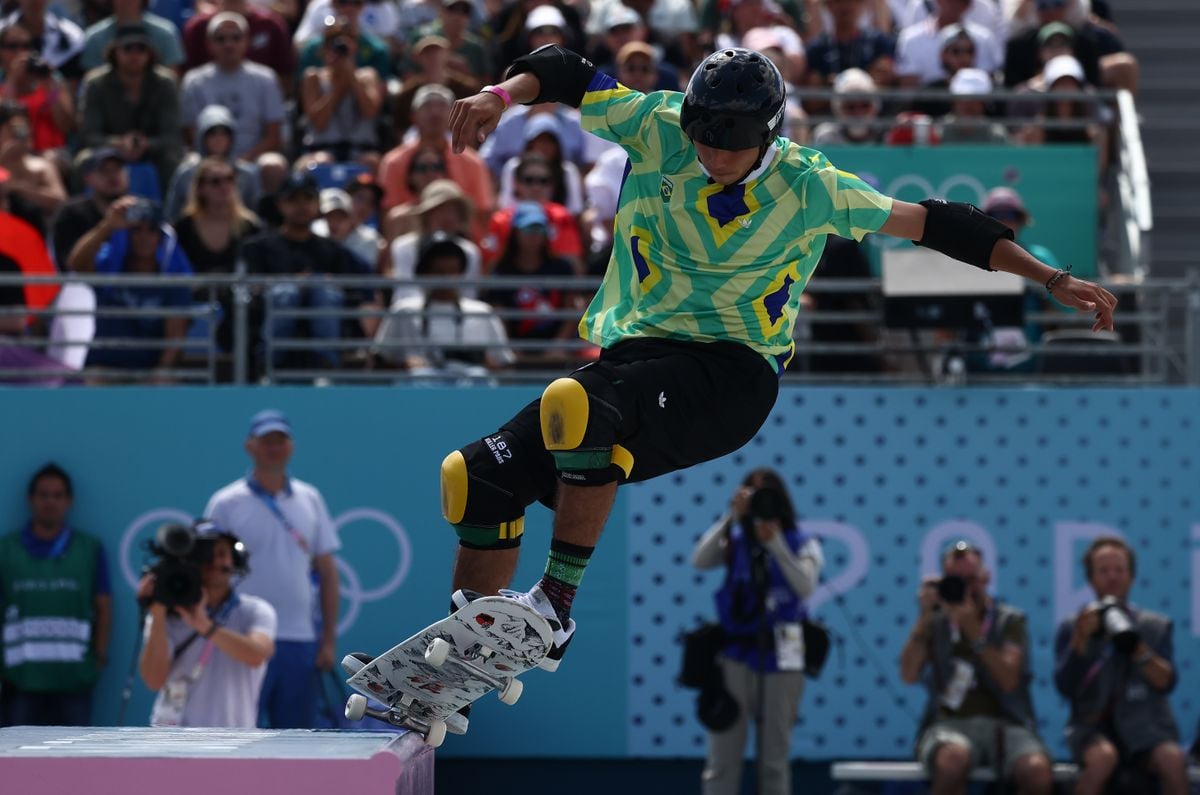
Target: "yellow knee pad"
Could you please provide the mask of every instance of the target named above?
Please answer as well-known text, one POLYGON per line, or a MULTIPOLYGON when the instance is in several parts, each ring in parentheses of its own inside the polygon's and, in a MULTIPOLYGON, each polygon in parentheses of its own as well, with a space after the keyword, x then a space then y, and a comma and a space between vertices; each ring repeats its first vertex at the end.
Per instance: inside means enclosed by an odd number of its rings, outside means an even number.
POLYGON ((582 445, 587 431, 589 416, 589 397, 581 382, 570 378, 558 378, 544 390, 540 405, 540 421, 543 439, 546 449, 552 452, 574 450, 582 445))
MULTIPOLYGON (((467 463, 462 451, 456 450, 445 457, 441 466, 440 488, 443 517, 453 526, 463 545, 475 549, 494 549, 511 548, 518 545, 524 530, 524 515, 519 515, 512 519, 494 524, 471 525, 463 523, 467 511, 469 478, 467 463)), ((486 497, 488 491, 485 486, 482 496, 486 497)))
POLYGON ((441 506, 444 519, 452 524, 460 524, 465 514, 467 497, 468 479, 466 461, 461 451, 456 450, 445 457, 441 465, 440 479, 441 506))

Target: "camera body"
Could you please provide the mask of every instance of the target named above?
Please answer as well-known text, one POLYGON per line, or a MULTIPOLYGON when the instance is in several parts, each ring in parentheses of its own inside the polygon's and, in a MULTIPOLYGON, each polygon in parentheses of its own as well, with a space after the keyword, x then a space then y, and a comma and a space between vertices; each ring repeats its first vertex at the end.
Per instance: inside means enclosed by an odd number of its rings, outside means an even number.
POLYGON ((127 222, 131 224, 155 223, 157 214, 154 205, 149 201, 144 199, 140 199, 128 207, 125 213, 125 218, 127 222))
POLYGON ((748 516, 753 520, 768 521, 772 520, 787 523, 790 519, 789 505, 786 496, 772 487, 764 486, 755 490, 751 496, 749 503, 748 516))
POLYGON ((938 595, 942 602, 949 605, 957 605, 963 603, 967 596, 967 582, 965 578, 955 575, 945 575, 937 583, 937 589, 938 595))
POLYGON ((1115 596, 1108 596, 1098 602, 1098 608, 1101 612, 1100 631, 1111 640, 1115 648, 1123 654, 1131 654, 1140 641, 1140 636, 1131 619, 1115 596))
POLYGON ((336 54, 340 56, 345 56, 349 54, 350 50, 350 46, 344 39, 338 38, 333 41, 330 46, 331 50, 336 54))
POLYGON ((202 581, 201 566, 198 556, 197 534, 192 527, 181 524, 167 524, 159 527, 153 540, 148 542, 147 549, 158 558, 146 570, 155 577, 154 590, 151 600, 164 605, 168 608, 191 606, 199 602, 202 596, 202 581))

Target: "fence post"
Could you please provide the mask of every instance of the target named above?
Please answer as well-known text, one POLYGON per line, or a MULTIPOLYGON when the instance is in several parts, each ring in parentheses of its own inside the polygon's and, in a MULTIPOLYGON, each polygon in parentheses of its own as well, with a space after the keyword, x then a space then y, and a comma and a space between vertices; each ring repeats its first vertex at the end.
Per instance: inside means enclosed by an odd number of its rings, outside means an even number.
POLYGON ((250 339, 248 331, 249 327, 248 316, 250 297, 249 288, 240 280, 245 274, 244 264, 239 260, 236 273, 239 277, 239 281, 232 286, 232 300, 234 331, 233 335, 234 359, 234 384, 245 385, 248 377, 248 350, 250 339))
POLYGON ((1187 275, 1186 301, 1185 308, 1185 329, 1184 354, 1186 361, 1186 373, 1187 383, 1192 386, 1200 385, 1200 318, 1200 274, 1191 269, 1187 275))

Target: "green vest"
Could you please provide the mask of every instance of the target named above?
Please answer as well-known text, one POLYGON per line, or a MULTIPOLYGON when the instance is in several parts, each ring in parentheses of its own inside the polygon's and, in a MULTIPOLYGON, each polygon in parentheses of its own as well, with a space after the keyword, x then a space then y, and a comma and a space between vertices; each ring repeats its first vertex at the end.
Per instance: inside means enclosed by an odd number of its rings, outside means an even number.
POLYGON ((20 690, 31 692, 68 692, 92 687, 98 675, 91 640, 98 540, 73 530, 70 542, 58 558, 36 559, 28 553, 18 532, 0 538, 0 601, 3 605, 3 659, 0 668, 4 679, 20 690))

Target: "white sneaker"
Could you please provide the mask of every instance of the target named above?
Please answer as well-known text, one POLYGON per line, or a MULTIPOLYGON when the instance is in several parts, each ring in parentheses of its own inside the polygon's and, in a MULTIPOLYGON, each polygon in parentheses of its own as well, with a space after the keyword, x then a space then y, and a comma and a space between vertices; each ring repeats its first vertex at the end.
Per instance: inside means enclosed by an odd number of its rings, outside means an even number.
MULTIPOLYGON (((576 627, 575 619, 568 619, 567 625, 564 629, 551 603, 539 585, 535 585, 528 593, 506 589, 499 590, 499 596, 520 602, 546 618, 553 632, 553 643, 548 655, 538 664, 541 669, 552 672, 556 671, 567 646, 573 637, 576 627)), ((460 608, 481 597, 479 593, 463 589, 455 592, 452 597, 452 602, 456 608, 460 608)))

